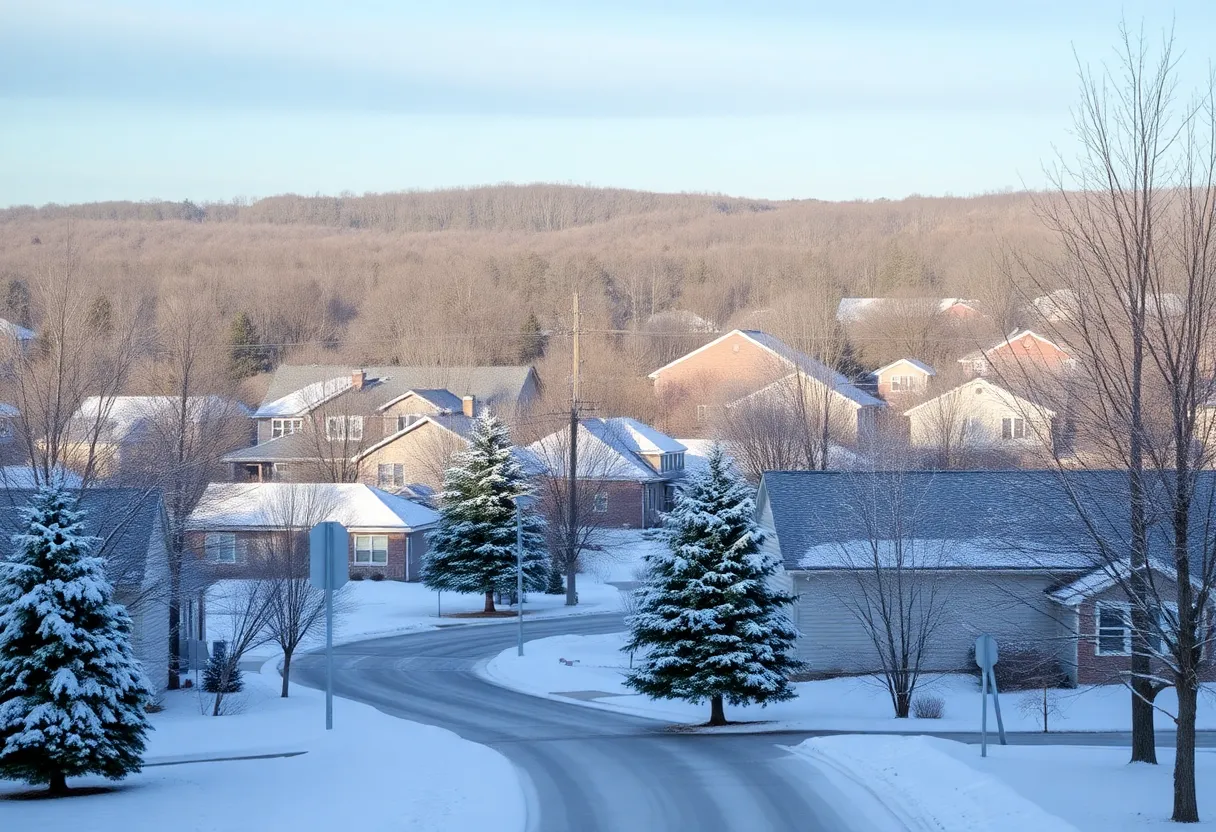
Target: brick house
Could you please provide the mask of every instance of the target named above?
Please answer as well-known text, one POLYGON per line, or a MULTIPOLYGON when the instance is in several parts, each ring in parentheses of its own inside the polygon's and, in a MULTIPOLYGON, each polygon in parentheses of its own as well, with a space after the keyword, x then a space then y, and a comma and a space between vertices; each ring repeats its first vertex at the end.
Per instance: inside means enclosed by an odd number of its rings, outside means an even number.
POLYGON ((268 547, 277 545, 281 535, 290 533, 305 536, 314 524, 324 521, 342 522, 350 534, 349 564, 352 572, 404 581, 420 581, 422 560, 427 550, 426 534, 440 519, 436 511, 415 501, 360 483, 211 483, 187 524, 187 547, 215 578, 235 578, 255 576, 268 547))
POLYGON ((840 414, 838 442, 865 445, 877 431, 878 412, 886 406, 882 401, 865 392, 847 378, 816 359, 790 347, 778 339, 762 331, 734 329, 649 374, 662 409, 664 429, 677 435, 704 436, 713 432, 713 423, 718 409, 765 390, 774 391, 795 387, 809 394, 821 393, 827 396, 833 410, 840 414))
MULTIPOLYGON (((868 593, 890 593, 896 584, 923 600, 932 594, 937 612, 921 665, 928 672, 970 672, 974 665, 969 652, 978 634, 992 633, 1000 644, 1035 650, 1055 660, 1070 679, 1081 684, 1115 682, 1128 665, 1130 649, 1130 610, 1115 567, 1105 562, 1093 533, 1118 541, 1127 536, 1127 476, 1114 471, 1039 471, 839 472, 809 471, 765 473, 757 499, 757 519, 770 533, 762 547, 783 565, 778 581, 799 597, 791 613, 800 633, 796 652, 815 671, 826 673, 867 673, 879 671, 879 659, 859 609, 868 593), (877 582, 901 567, 901 581, 877 582), (1072 496, 1085 508, 1085 518, 1073 507, 1072 496)), ((1168 530, 1157 525, 1152 532, 1158 596, 1168 609, 1172 574, 1165 564, 1168 530)), ((1216 679, 1210 649, 1204 653, 1203 679, 1216 679)), ((1209 496, 1216 485, 1216 473, 1201 477, 1201 489, 1209 496)), ((1210 610, 1205 625, 1210 640, 1213 622, 1210 610)))
POLYGON ((967 354, 957 361, 977 377, 989 375, 996 371, 1005 370, 1007 374, 1032 372, 1061 373, 1075 368, 1075 360, 1064 347, 1029 329, 1021 329, 1013 332, 1000 342, 990 347, 967 354))
POLYGON ((887 401, 902 398, 922 392, 926 389, 930 379, 937 375, 934 368, 914 358, 902 358, 874 371, 870 374, 876 385, 879 396, 887 401))
MULTIPOLYGON (((584 510, 592 515, 597 526, 618 528, 648 528, 657 524, 661 514, 672 506, 676 482, 684 475, 686 446, 657 430, 630 417, 584 419, 580 421, 577 436, 577 493, 584 496, 584 510)), ((552 512, 554 507, 545 503, 564 500, 569 457, 569 431, 562 429, 518 451, 518 456, 529 475, 543 480, 536 490, 546 511, 552 512)))

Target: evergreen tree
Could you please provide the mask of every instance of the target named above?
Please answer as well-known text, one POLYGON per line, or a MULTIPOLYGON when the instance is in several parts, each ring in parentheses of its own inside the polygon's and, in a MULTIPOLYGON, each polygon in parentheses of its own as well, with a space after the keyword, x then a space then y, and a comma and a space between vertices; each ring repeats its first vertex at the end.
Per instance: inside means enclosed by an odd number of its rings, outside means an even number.
POLYGON ((802 665, 791 656, 797 634, 784 609, 795 597, 774 590, 767 579, 779 569, 775 559, 758 548, 764 535, 753 519, 755 507, 750 487, 730 470, 730 462, 719 445, 713 446, 705 468, 692 474, 678 493, 673 510, 665 518, 663 532, 668 547, 645 556, 650 574, 639 593, 636 613, 630 617, 631 638, 624 650, 645 656, 625 680, 632 689, 656 698, 712 703, 710 725, 725 724, 723 701, 734 705, 785 700, 795 696, 787 678, 802 665))
POLYGON ((543 332, 539 321, 534 312, 530 312, 521 329, 519 356, 519 363, 523 365, 530 365, 543 357, 547 339, 543 332))
POLYGON ((222 694, 239 693, 243 688, 243 679, 239 666, 231 662, 228 652, 226 642, 217 642, 205 668, 202 680, 202 689, 208 693, 222 694))
MULTIPOLYGON (((525 476, 512 452, 508 428, 486 410, 474 422, 469 448, 456 456, 453 467, 447 471, 441 496, 440 521, 429 537, 430 547, 423 564, 423 582, 432 589, 485 594, 485 612, 495 612, 494 592, 509 593, 516 588, 516 508, 513 497, 529 492, 525 476)), ((550 562, 543 535, 543 519, 525 508, 523 515, 524 590, 542 591, 546 588, 550 562)))
POLYGON ((31 294, 26 282, 18 278, 12 278, 8 283, 6 292, 5 301, 6 310, 12 322, 26 328, 31 327, 31 294))
POLYGON ((551 558, 548 581, 548 585, 545 590, 545 594, 556 595, 565 595, 566 591, 564 570, 557 558, 551 558))
POLYGON ((240 312, 233 320, 229 333, 230 351, 229 365, 231 377, 237 380, 247 378, 269 369, 269 364, 265 347, 259 345, 259 335, 250 316, 244 312, 240 312))
POLYGON ((0 777, 48 784, 52 793, 66 792, 66 778, 95 773, 116 780, 139 770, 149 724, 144 711, 152 696, 130 645, 131 622, 123 606, 114 603, 103 560, 90 552, 91 541, 83 536, 80 513, 59 486, 44 487, 24 511, 26 530, 13 538, 18 551, 0 565, 0 777))

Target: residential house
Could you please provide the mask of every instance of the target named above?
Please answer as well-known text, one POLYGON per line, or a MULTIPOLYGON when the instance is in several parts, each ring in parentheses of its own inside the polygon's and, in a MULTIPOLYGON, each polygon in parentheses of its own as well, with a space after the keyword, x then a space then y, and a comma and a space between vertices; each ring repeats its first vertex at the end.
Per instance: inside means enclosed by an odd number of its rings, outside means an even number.
MULTIPOLYGON (((670 508, 674 500, 676 483, 684 476, 686 447, 658 430, 631 418, 612 417, 580 419, 577 434, 577 492, 588 496, 587 504, 598 525, 619 528, 648 528, 657 524, 662 513, 670 508)), ((526 471, 533 477, 548 477, 560 484, 569 474, 569 431, 561 429, 521 450, 520 457, 526 471)), ((564 486, 548 490, 542 486, 538 490, 544 500, 561 500, 566 493, 564 486)))
POLYGON ((1051 453, 1056 441, 1054 425, 1057 413, 1041 400, 1042 390, 1019 389, 1018 395, 986 378, 975 378, 941 394, 929 398, 904 412, 907 419, 909 444, 914 448, 956 455, 954 461, 944 466, 956 465, 974 453, 1000 451, 1009 459, 1033 459, 1051 453))
MULTIPOLYGON (((107 576, 114 589, 113 600, 126 607, 132 623, 131 644, 154 693, 167 689, 169 660, 168 567, 167 524, 159 492, 135 488, 91 488, 81 493, 80 505, 85 533, 96 540, 96 553, 105 560, 107 576)), ((34 497, 36 490, 8 486, 0 498, 0 561, 10 556, 14 547, 13 535, 24 528, 22 510, 34 497)))
POLYGON ((897 307, 945 317, 952 320, 971 321, 985 316, 976 301, 962 298, 917 298, 849 297, 840 299, 836 316, 838 322, 845 325, 859 322, 872 315, 889 313, 897 307))
MULTIPOLYGON (((855 472, 766 472, 757 497, 757 518, 769 534, 762 547, 783 565, 777 581, 798 596, 791 613, 800 633, 796 653, 817 673, 868 673, 880 671, 879 657, 864 618, 883 602, 917 609, 906 632, 928 632, 920 668, 925 672, 970 671, 975 667, 969 652, 979 634, 990 633, 1005 648, 1033 649, 1054 660, 1077 683, 1117 682, 1125 677, 1130 653, 1130 614, 1117 567, 1107 566, 1094 535, 1105 543, 1127 538, 1127 477, 1119 472, 1039 471, 855 472)), ((1172 596, 1168 524, 1157 520, 1152 529, 1150 555, 1165 611, 1172 596)), ((1203 679, 1216 679, 1209 650, 1205 650, 1203 679)), ((1215 474, 1202 478, 1203 493, 1211 495, 1215 474)), ((1210 617, 1203 638, 1212 638, 1210 617)))
POLYGON ((826 400, 840 427, 834 441, 864 445, 872 439, 876 431, 878 413, 886 404, 867 393, 843 375, 810 356, 761 331, 735 329, 660 368, 649 375, 664 412, 664 428, 669 431, 691 436, 712 434, 718 410, 751 395, 783 396, 789 393, 826 400))
POLYGON ((1075 360, 1066 348, 1029 329, 1021 329, 1013 332, 1000 342, 990 347, 969 353, 957 361, 977 376, 1049 373, 1058 374, 1075 368, 1075 360))
POLYGON ((0 337, 7 339, 23 351, 27 350, 36 338, 36 333, 32 330, 0 317, 0 337))
POLYGON ((914 358, 901 358, 871 373, 877 388, 879 396, 888 401, 905 397, 911 394, 923 393, 930 379, 936 375, 934 368, 914 358))
MULTIPOLYGON (((467 421, 484 408, 506 416, 528 409, 540 393, 536 375, 531 367, 480 367, 446 368, 381 367, 351 370, 338 367, 284 366, 277 371, 267 394, 254 416, 258 423, 256 446, 225 455, 234 481, 342 481, 389 482, 380 476, 380 465, 404 465, 409 457, 406 448, 430 436, 436 445, 450 444, 451 435, 467 435, 467 421), (387 445, 407 437, 393 452, 384 452, 387 445)), ((404 470, 399 477, 389 468, 387 478, 409 484, 412 477, 404 470)))
MULTIPOLYGON (((130 470, 145 477, 177 443, 176 430, 181 421, 182 399, 169 395, 87 397, 71 419, 70 440, 65 446, 65 455, 73 467, 82 469, 91 463, 93 474, 103 478, 118 475, 130 470)), ((237 400, 216 395, 187 396, 185 403, 185 419, 195 433, 189 444, 209 454, 219 454, 250 442, 253 426, 250 409, 237 400)))
POLYGON ((433 509, 397 495, 359 483, 211 483, 187 523, 187 547, 214 577, 233 578, 256 576, 275 543, 286 533, 306 535, 313 525, 327 520, 342 523, 350 534, 348 561, 352 573, 404 581, 420 581, 422 560, 427 550, 426 533, 438 523, 439 515, 433 509))

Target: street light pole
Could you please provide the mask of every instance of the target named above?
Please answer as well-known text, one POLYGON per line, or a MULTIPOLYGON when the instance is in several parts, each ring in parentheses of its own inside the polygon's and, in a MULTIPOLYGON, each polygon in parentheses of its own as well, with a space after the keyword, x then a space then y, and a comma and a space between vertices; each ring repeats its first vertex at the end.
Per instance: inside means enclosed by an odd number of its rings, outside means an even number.
POLYGON ((523 586, 524 588, 523 573, 522 509, 521 500, 517 497, 515 501, 516 513, 516 533, 517 577, 517 619, 518 641, 518 656, 522 657, 524 653, 523 624, 524 603, 523 586))

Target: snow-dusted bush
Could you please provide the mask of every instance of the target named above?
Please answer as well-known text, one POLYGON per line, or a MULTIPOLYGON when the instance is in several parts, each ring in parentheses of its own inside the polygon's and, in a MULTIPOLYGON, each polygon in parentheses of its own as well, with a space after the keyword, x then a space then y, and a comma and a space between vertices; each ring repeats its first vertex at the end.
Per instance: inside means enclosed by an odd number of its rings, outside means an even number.
POLYGON ((912 704, 913 714, 917 719, 942 719, 945 712, 945 700, 939 696, 922 694, 914 699, 912 704))

